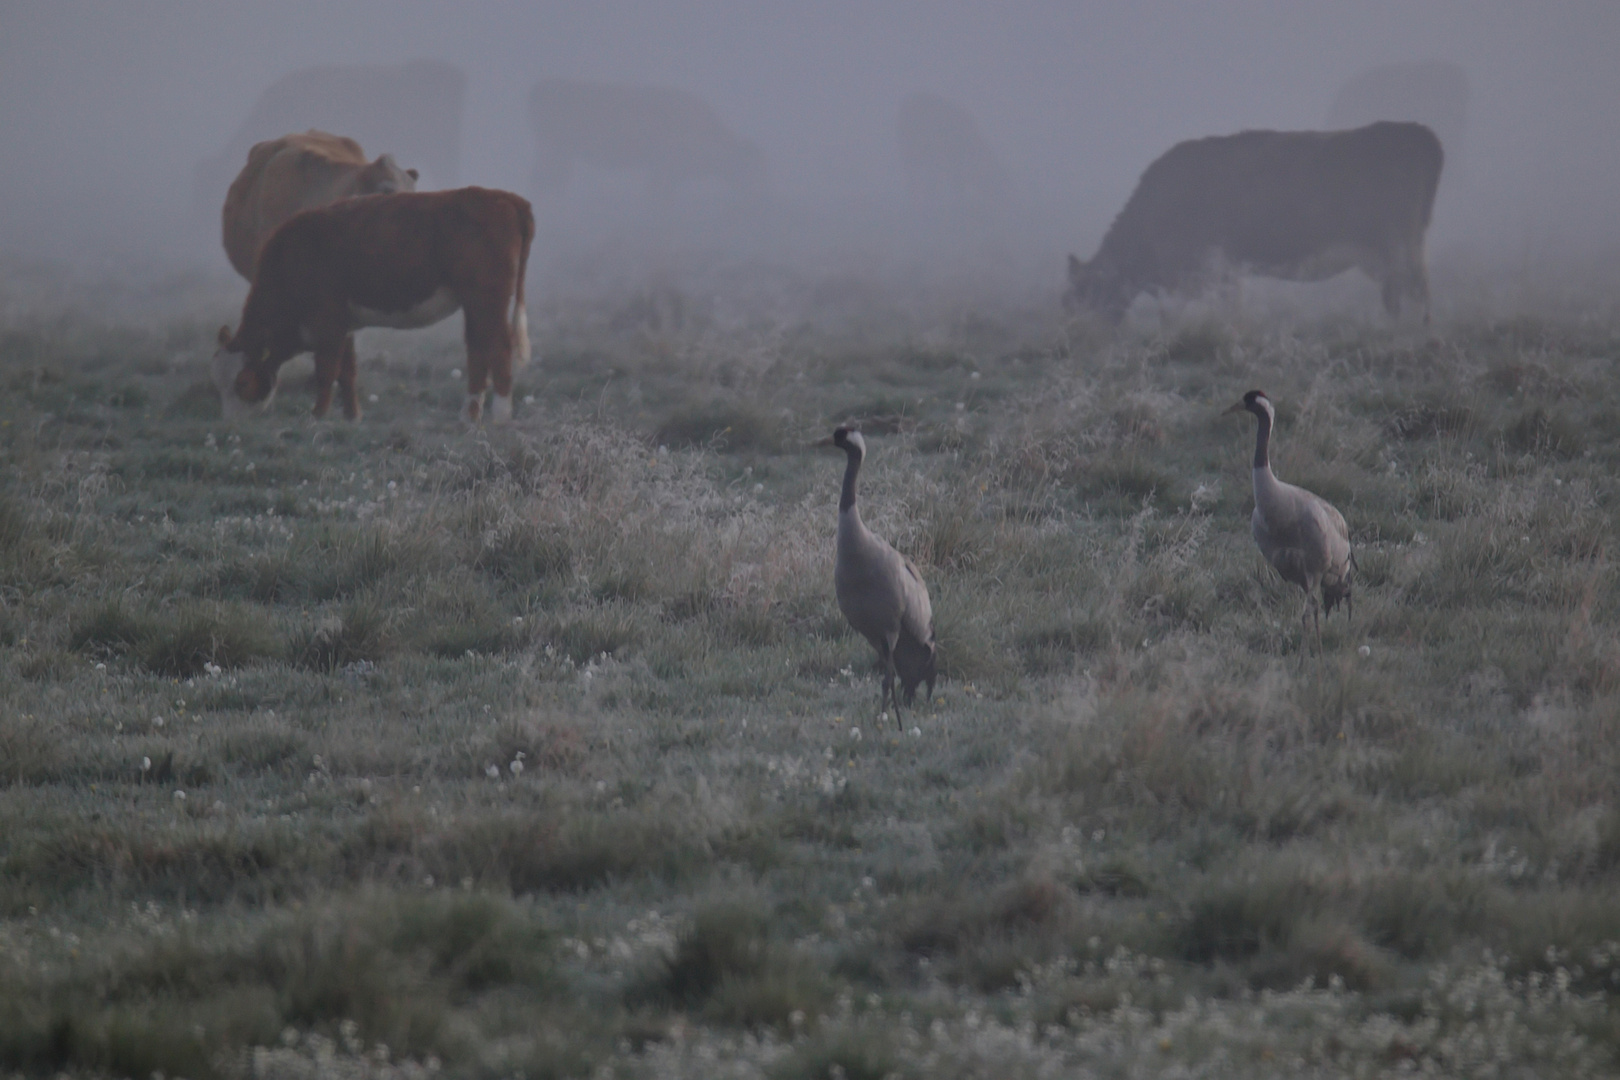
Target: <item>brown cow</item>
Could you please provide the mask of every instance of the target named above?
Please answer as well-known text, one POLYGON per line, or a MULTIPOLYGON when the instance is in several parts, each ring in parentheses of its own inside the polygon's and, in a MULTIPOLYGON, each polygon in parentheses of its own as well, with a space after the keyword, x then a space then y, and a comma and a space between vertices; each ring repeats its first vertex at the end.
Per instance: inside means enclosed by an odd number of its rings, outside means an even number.
POLYGON ((317 395, 313 414, 324 417, 330 406, 334 379, 341 390, 345 418, 359 417, 353 331, 370 326, 413 328, 431 325, 462 309, 468 354, 466 418, 479 420, 487 381, 493 381, 492 420, 510 419, 514 352, 520 364, 530 359, 523 282, 535 226, 530 204, 518 194, 470 186, 450 191, 362 196, 302 212, 287 221, 266 243, 236 333, 222 326, 212 374, 227 418, 271 400, 281 365, 303 351, 314 351, 317 395))
POLYGON ((251 282, 260 249, 277 227, 297 212, 356 195, 414 190, 418 174, 415 169, 400 169, 389 153, 368 164, 360 145, 352 139, 315 130, 257 143, 249 152, 247 162, 230 187, 222 211, 223 245, 234 269, 251 282))

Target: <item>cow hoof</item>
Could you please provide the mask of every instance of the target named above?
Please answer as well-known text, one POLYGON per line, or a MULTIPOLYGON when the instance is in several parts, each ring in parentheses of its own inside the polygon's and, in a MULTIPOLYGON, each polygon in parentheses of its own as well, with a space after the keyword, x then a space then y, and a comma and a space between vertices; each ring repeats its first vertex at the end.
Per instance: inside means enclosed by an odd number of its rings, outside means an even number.
POLYGON ((476 423, 481 421, 483 394, 469 394, 466 399, 464 410, 464 417, 468 423, 476 423))
POLYGON ((512 399, 510 395, 493 394, 492 398, 490 418, 494 424, 503 424, 509 422, 512 417, 512 399))

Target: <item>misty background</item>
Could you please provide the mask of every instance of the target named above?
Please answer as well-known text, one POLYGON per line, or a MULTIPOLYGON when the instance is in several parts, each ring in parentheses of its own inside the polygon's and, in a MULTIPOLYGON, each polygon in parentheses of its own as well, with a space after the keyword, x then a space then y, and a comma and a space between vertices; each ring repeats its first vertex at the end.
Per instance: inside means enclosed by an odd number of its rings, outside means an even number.
MULTIPOLYGON (((1606 0, 1541 4, 1378 0, 1353 5, 1256 0, 1219 3, 884 0, 785 2, 426 3, 422 1, 225 4, 171 0, 137 4, 62 0, 0 5, 0 258, 110 266, 135 274, 228 269, 218 241, 218 195, 203 214, 192 203, 198 163, 225 151, 268 86, 310 65, 447 62, 466 76, 455 182, 509 188, 533 198, 542 224, 534 256, 543 286, 576 271, 678 264, 688 253, 816 267, 979 266, 989 273, 1060 288, 1064 251, 1089 256, 1146 165, 1178 140, 1251 128, 1322 129, 1337 90, 1366 69, 1389 63, 1448 62, 1467 76, 1467 116, 1460 145, 1451 145, 1430 237, 1431 258, 1507 268, 1604 255, 1620 243, 1615 179, 1620 176, 1620 6, 1606 0), (545 78, 672 88, 702 100, 732 133, 759 148, 767 179, 762 196, 742 209, 703 191, 650 201, 636 180, 589 174, 562 196, 535 197, 536 145, 526 110, 532 88, 545 78), (895 135, 900 104, 915 94, 960 105, 993 153, 1002 178, 992 205, 922 199, 908 183, 895 135)), ((370 157, 397 148, 361 140, 370 157)))

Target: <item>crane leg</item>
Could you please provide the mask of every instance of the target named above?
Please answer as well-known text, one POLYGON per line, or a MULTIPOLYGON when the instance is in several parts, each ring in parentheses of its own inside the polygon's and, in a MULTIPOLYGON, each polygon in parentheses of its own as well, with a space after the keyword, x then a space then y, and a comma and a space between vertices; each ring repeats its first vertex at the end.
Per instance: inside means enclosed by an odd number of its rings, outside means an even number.
POLYGON ((897 635, 895 640, 888 640, 880 658, 884 665, 883 698, 880 704, 880 712, 885 708, 892 705, 897 723, 903 728, 900 718, 899 693, 899 682, 897 670, 894 660, 894 652, 897 645, 897 635))

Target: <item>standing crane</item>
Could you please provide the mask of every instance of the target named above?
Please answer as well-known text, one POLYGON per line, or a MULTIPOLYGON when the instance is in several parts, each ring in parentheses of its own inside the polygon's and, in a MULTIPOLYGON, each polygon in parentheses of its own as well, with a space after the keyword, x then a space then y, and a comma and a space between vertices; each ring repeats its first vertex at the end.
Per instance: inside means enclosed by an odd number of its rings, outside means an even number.
POLYGON ((913 703, 917 686, 925 682, 931 696, 937 675, 936 650, 929 592, 914 564, 864 526, 857 507, 857 479, 866 450, 861 432, 846 424, 816 445, 837 447, 848 457, 839 505, 835 570, 835 589, 839 606, 850 625, 873 645, 884 672, 880 710, 892 704, 899 723, 901 692, 908 706, 913 703))
POLYGON ((1299 487, 1277 480, 1269 464, 1269 442, 1275 419, 1274 405, 1261 390, 1252 390, 1224 414, 1248 411, 1259 419, 1252 471, 1255 506, 1251 520, 1252 535, 1263 556, 1284 580, 1301 587, 1308 602, 1302 617, 1302 634, 1307 620, 1314 627, 1319 654, 1322 650, 1319 606, 1314 592, 1320 587, 1321 605, 1329 615, 1337 602, 1344 600, 1348 617, 1354 614, 1351 587, 1355 563, 1346 523, 1341 513, 1323 498, 1299 487))

